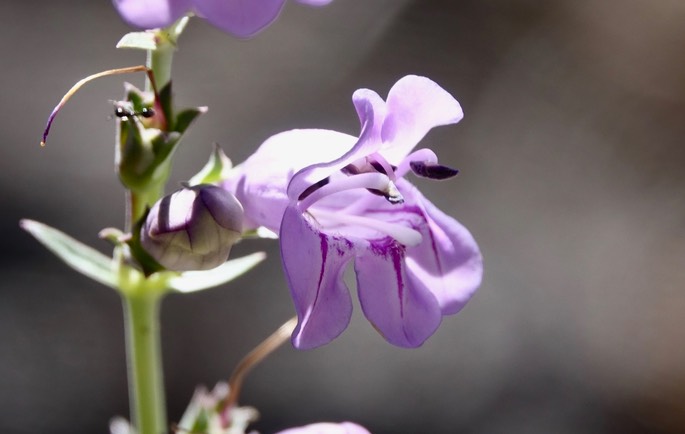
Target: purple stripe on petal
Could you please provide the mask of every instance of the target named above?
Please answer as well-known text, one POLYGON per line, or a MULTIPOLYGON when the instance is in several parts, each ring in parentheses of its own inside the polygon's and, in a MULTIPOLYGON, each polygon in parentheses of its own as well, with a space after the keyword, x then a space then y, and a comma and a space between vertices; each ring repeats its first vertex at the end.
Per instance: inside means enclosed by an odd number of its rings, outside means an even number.
POLYGON ((361 249, 355 261, 355 268, 357 276, 358 293, 363 311, 367 318, 388 342, 401 347, 412 348, 420 346, 426 339, 432 335, 440 324, 442 315, 436 298, 424 284, 407 273, 404 257, 404 248, 389 237, 382 240, 371 241, 367 249, 361 249))
MULTIPOLYGON (((319 274, 319 279, 317 284, 317 288, 321 288, 323 282, 325 271, 326 262, 328 255, 328 246, 327 237, 323 234, 319 232, 320 244, 320 250, 322 255, 321 268, 319 274)), ((318 292, 317 295, 317 299, 315 299, 314 304, 315 305, 318 298, 318 292)))
POLYGON ((353 246, 348 240, 332 237, 320 232, 294 207, 290 206, 286 209, 281 226, 281 255, 284 268, 298 317, 298 324, 292 336, 292 342, 295 347, 301 349, 310 349, 326 344, 343 332, 349 322, 352 311, 352 304, 348 289, 342 279, 347 264, 353 255, 353 246))

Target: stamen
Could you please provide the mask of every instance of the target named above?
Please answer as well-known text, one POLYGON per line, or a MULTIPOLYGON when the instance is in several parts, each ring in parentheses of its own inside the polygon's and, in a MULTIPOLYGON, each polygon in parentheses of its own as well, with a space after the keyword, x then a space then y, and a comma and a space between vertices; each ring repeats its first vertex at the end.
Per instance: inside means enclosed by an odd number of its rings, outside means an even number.
POLYGON ((372 218, 333 212, 316 209, 308 211, 321 223, 331 225, 340 224, 361 226, 369 228, 390 236, 404 246, 411 247, 418 245, 422 240, 422 236, 420 232, 416 230, 397 223, 393 223, 372 218))
POLYGON ((298 207, 302 212, 319 200, 326 196, 339 192, 358 188, 373 189, 384 191, 386 190, 390 181, 386 175, 375 173, 364 173, 357 175, 346 177, 330 182, 314 191, 305 198, 299 203, 298 207))
POLYGON ((146 72, 150 80, 155 95, 155 99, 158 100, 158 96, 153 74, 150 69, 143 65, 107 70, 91 75, 80 80, 66 93, 50 114, 40 144, 43 148, 46 144, 46 141, 53 121, 59 111, 74 94, 84 85, 92 80, 106 76, 113 75, 137 72, 146 72))
POLYGON ((451 178, 455 176, 459 173, 459 170, 438 164, 433 164, 416 161, 410 161, 410 167, 417 176, 435 180, 443 180, 451 178))
POLYGON ((373 167, 378 171, 385 174, 393 181, 396 179, 395 172, 395 168, 391 165, 389 163, 383 156, 376 152, 369 156, 370 162, 373 167))
POLYGON ((388 176, 393 182, 396 178, 394 173, 396 168, 387 161, 381 154, 374 152, 351 163, 341 169, 341 172, 347 175, 355 175, 363 173, 369 173, 375 171, 388 176))
POLYGON ((395 173, 397 177, 402 177, 411 170, 411 162, 419 161, 428 164, 438 164, 438 158, 436 154, 430 149, 424 148, 425 149, 420 149, 406 156, 399 164, 395 173))
POLYGON ((404 203, 404 199, 402 195, 397 188, 395 184, 391 181, 389 181, 387 187, 383 190, 373 189, 369 188, 368 191, 375 195, 383 197, 390 203, 394 205, 404 203))

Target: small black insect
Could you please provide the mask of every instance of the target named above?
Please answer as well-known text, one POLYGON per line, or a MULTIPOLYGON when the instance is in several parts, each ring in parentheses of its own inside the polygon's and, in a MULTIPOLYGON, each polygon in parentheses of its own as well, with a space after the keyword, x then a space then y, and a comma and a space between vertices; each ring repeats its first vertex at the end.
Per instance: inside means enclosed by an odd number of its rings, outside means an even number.
POLYGON ((144 108, 138 112, 119 106, 118 105, 115 109, 114 115, 119 118, 125 118, 129 117, 138 116, 145 118, 150 118, 155 115, 155 111, 151 108, 144 108))

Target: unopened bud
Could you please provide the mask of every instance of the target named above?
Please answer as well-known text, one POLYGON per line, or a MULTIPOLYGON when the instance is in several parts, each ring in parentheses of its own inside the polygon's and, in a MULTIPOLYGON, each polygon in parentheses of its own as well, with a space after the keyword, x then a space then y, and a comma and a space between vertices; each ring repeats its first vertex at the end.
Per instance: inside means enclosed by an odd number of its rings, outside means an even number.
POLYGON ((207 270, 219 266, 227 260, 232 246, 240 237, 242 232, 243 208, 237 199, 228 191, 212 185, 198 185, 191 187, 186 187, 157 201, 150 211, 141 231, 141 242, 146 251, 167 269, 178 271, 207 270))

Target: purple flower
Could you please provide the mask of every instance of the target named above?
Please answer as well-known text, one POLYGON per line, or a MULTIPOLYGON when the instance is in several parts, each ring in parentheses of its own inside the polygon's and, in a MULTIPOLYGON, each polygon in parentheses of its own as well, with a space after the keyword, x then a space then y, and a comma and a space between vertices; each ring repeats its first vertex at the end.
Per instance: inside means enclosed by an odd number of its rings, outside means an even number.
MULTIPOLYGON (((159 28, 168 26, 181 17, 191 12, 195 13, 204 18, 213 25, 226 32, 242 38, 251 37, 272 23, 278 16, 286 0, 113 0, 114 5, 124 20, 134 27, 145 29, 159 28)), ((301 3, 316 6, 324 6, 333 0, 297 0, 301 3)))
POLYGON ((343 422, 339 424, 331 423, 317 423, 301 427, 293 428, 282 431, 276 434, 370 434, 368 430, 356 424, 349 422, 343 422))
POLYGON ((299 320, 292 337, 293 346, 303 349, 324 345, 342 333, 349 323, 352 309, 351 297, 343 279, 347 263, 354 261, 358 295, 365 316, 389 343, 403 347, 418 347, 437 330, 443 315, 454 314, 461 310, 480 284, 482 276, 482 259, 478 246, 467 229, 435 207, 403 176, 410 171, 425 178, 444 179, 456 175, 455 170, 439 165, 435 154, 428 149, 412 150, 432 127, 459 122, 463 115, 459 103, 448 93, 426 77, 406 76, 393 85, 386 102, 372 90, 360 89, 354 93, 353 100, 362 126, 359 138, 328 130, 293 130, 270 137, 238 170, 238 175, 227 183, 244 206, 247 224, 280 231, 282 261, 299 320))
POLYGON ((232 246, 241 236, 243 213, 242 206, 231 193, 222 188, 211 185, 199 185, 184 188, 157 201, 150 211, 141 230, 141 243, 144 248, 155 260, 168 269, 178 271, 205 270, 212 269, 226 262, 232 246))

